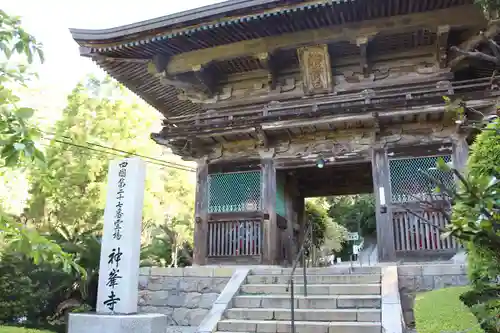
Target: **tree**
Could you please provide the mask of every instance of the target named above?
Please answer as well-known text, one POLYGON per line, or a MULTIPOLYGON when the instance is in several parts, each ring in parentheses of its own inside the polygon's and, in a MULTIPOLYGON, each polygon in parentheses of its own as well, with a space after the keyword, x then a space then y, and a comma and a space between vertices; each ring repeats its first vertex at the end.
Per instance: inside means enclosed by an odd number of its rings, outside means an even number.
MULTIPOLYGON (((331 253, 332 251, 336 252, 341 250, 347 236, 347 229, 334 221, 328 216, 327 209, 317 200, 307 200, 305 209, 306 213, 306 220, 309 225, 312 225, 312 246, 311 250, 316 254, 316 250, 321 250, 322 253, 331 253)), ((319 259, 317 256, 313 255, 313 262, 319 259)), ((316 261, 312 263, 315 265, 316 261)))
MULTIPOLYGON (((20 105, 21 100, 15 93, 15 89, 24 86, 34 75, 28 71, 28 66, 20 62, 13 63, 9 61, 13 55, 17 55, 23 60, 27 60, 28 64, 32 63, 36 54, 43 63, 43 52, 40 45, 32 35, 28 34, 21 26, 19 18, 10 16, 0 9, 0 60, 6 59, 0 63, 0 169, 19 167, 24 162, 44 162, 44 156, 36 146, 35 141, 39 134, 37 130, 30 126, 29 119, 33 116, 34 110, 20 105)), ((37 263, 44 261, 54 262, 62 265, 65 270, 80 269, 72 260, 71 256, 63 252, 60 246, 39 235, 38 231, 26 227, 14 218, 0 211, 0 230, 3 234, 3 241, 8 243, 19 251, 28 255, 37 263)))
POLYGON ((466 49, 461 49, 457 47, 453 47, 450 49, 463 57, 465 57, 490 62, 496 65, 500 65, 500 46, 496 43, 494 39, 500 32, 500 20, 499 22, 500 2, 497 0, 474 0, 480 6, 485 16, 489 21, 488 28, 484 31, 482 31, 466 45, 466 49), (482 44, 485 44, 488 48, 481 51, 475 49, 482 44))
POLYGON ((32 35, 28 34, 21 26, 19 18, 7 15, 4 11, 0 10, 0 59, 7 59, 0 63, 0 140, 1 156, 6 167, 16 166, 20 160, 27 158, 31 160, 39 159, 43 161, 43 154, 36 148, 34 140, 37 136, 37 130, 30 127, 28 121, 34 113, 34 109, 20 106, 20 98, 15 94, 14 89, 24 86, 34 75, 28 72, 28 67, 23 63, 12 64, 9 60, 12 55, 16 54, 27 59, 29 64, 33 63, 34 55, 37 54, 43 63, 43 52, 40 45, 32 35))
MULTIPOLYGON (((55 124, 54 128, 43 132, 51 140, 46 152, 46 165, 32 167, 30 171, 31 197, 25 215, 34 226, 57 225, 65 226, 80 225, 93 226, 102 224, 106 194, 108 164, 111 159, 122 158, 126 156, 123 152, 155 157, 164 154, 164 149, 148 138, 152 126, 158 117, 157 112, 143 103, 130 93, 125 88, 108 77, 101 79, 91 77, 79 84, 68 97, 68 104, 64 110, 62 119, 55 124)), ((161 235, 168 237, 168 246, 174 246, 172 256, 192 242, 192 221, 194 197, 194 177, 189 172, 170 168, 157 161, 158 165, 148 163, 144 201, 142 240, 145 246, 152 244, 161 235)), ((175 266, 178 260, 169 259, 175 266)))
POLYGON ((360 232, 362 236, 372 236, 376 231, 375 204, 374 196, 370 194, 362 194, 360 195, 341 196, 328 198, 328 201, 330 206, 328 213, 331 218, 338 223, 346 227, 350 232, 360 232))

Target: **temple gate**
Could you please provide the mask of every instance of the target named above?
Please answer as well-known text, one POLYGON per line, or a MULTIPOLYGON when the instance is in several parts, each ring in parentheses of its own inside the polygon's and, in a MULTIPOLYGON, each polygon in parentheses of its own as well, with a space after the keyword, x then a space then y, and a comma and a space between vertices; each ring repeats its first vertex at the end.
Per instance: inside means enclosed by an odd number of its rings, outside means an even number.
MULTIPOLYGON (((461 169, 466 162, 469 133, 455 124, 453 112, 447 112, 442 96, 463 100, 469 106, 485 114, 494 111, 498 94, 496 73, 491 66, 469 66, 468 60, 449 52, 451 46, 467 44, 487 22, 473 0, 426 1, 394 0, 339 1, 235 0, 127 26, 99 31, 72 30, 73 38, 79 43, 81 55, 91 58, 102 68, 165 115, 162 132, 152 134, 153 140, 172 149, 174 153, 198 163, 195 223, 195 260, 197 264, 226 263, 286 264, 290 262, 305 232, 304 198, 317 196, 374 193, 376 200, 377 240, 380 260, 391 261, 404 254, 455 251, 458 245, 454 240, 441 240, 437 231, 402 207, 412 207, 412 212, 422 212, 416 202, 425 196, 431 186, 419 170, 430 171, 448 184, 453 184, 453 177, 433 169, 439 156, 461 169)), ((444 226, 443 217, 436 213, 424 213, 438 226, 444 226)))

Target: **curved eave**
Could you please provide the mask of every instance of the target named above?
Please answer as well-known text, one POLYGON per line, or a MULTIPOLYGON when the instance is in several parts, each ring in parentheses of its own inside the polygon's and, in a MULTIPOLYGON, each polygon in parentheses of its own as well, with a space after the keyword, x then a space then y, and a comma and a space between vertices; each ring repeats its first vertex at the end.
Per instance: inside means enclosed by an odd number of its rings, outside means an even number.
POLYGON ((105 72, 121 83, 161 113, 166 117, 193 114, 201 111, 200 106, 189 101, 185 101, 178 99, 178 91, 174 87, 162 84, 158 78, 148 73, 147 67, 140 63, 122 63, 118 64, 105 60, 94 60, 105 72))
POLYGON ((231 25, 244 25, 289 13, 300 12, 338 4, 355 2, 355 0, 310 0, 296 4, 279 7, 277 5, 284 3, 284 0, 231 0, 220 4, 218 8, 210 9, 210 6, 200 8, 201 12, 193 10, 119 27, 99 30, 70 29, 73 39, 83 46, 91 47, 95 51, 105 51, 114 50, 124 47, 136 46, 163 40, 167 40, 178 37, 188 37, 199 32, 213 32, 231 25), (246 12, 246 14, 236 14, 233 12, 246 12), (259 11, 255 12, 256 7, 262 7, 259 11), (248 13, 251 9, 255 13, 248 13), (203 8, 209 8, 204 11, 203 8))
POLYGON ((83 41, 104 40, 124 37, 151 30, 173 26, 186 24, 198 20, 206 19, 233 11, 249 9, 255 6, 261 6, 280 2, 281 0, 229 0, 221 3, 206 6, 164 16, 135 23, 107 29, 77 29, 75 28, 69 29, 74 39, 83 41))

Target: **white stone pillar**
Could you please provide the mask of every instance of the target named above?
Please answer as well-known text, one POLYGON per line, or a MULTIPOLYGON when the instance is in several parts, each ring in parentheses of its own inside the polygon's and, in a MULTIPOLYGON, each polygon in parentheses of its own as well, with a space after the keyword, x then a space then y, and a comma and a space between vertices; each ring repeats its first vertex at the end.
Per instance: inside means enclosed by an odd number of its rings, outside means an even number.
POLYGON ((96 314, 69 314, 68 333, 92 332, 97 333, 105 332, 122 333, 144 332, 149 333, 164 333, 166 326, 166 316, 159 314, 137 314, 139 265, 140 257, 142 215, 145 179, 145 165, 143 161, 137 158, 125 158, 127 159, 111 161, 109 169, 107 198, 104 216, 104 227, 101 248, 98 294, 96 314))
POLYGON ((97 308, 98 313, 130 314, 137 313, 138 285, 142 215, 143 206, 145 175, 145 163, 137 158, 111 161, 109 169, 107 200, 104 215, 104 228, 101 246, 97 308))

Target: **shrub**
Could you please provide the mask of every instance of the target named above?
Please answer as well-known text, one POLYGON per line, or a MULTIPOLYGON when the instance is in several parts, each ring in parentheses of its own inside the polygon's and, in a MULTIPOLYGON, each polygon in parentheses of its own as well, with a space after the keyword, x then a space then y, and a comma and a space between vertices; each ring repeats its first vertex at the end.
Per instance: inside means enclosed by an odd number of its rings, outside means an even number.
MULTIPOLYGON (((475 177, 500 175, 500 136, 497 132, 500 128, 500 121, 497 119, 478 135, 474 143, 471 147, 471 151, 467 166, 469 175, 475 177)), ((496 279, 500 274, 500 255, 470 242, 467 244, 468 254, 468 271, 471 281, 475 284, 480 284, 488 280, 496 279)))
POLYGON ((35 266, 18 256, 13 255, 3 256, 0 262, 0 323, 16 324, 21 317, 29 322, 38 321, 38 318, 43 317, 43 314, 50 300, 52 292, 49 285, 44 285, 33 279, 25 272, 28 270, 34 270, 35 266))
POLYGON ((471 310, 475 315, 486 333, 496 333, 500 332, 500 286, 489 285, 488 286, 477 287, 476 289, 465 292, 460 298, 471 310))

